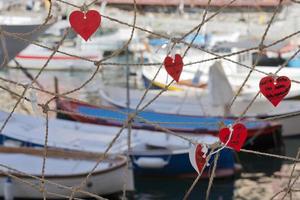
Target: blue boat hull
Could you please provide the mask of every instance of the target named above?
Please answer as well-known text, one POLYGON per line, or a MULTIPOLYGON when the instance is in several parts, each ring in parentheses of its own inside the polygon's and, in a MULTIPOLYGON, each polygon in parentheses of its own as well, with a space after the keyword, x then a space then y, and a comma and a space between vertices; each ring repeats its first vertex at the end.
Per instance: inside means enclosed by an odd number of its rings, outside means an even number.
MULTIPOLYGON (((190 163, 189 156, 188 152, 175 154, 171 155, 166 154, 158 155, 139 155, 138 152, 131 156, 133 163, 133 167, 135 175, 142 176, 151 176, 151 177, 155 176, 180 177, 194 177, 198 175, 195 170, 190 163), (151 168, 143 167, 139 166, 136 161, 140 158, 160 158, 167 162, 168 164, 161 168, 151 168)), ((229 149, 225 149, 221 151, 217 164, 217 172, 218 176, 216 177, 230 176, 234 175, 235 171, 235 163, 233 151, 229 149)), ((210 165, 206 167, 203 175, 206 176, 208 171, 213 164, 214 156, 209 161, 210 165)))
MULTIPOLYGON (((236 118, 231 118, 199 116, 180 115, 161 113, 150 111, 143 111, 138 113, 137 118, 135 118, 132 124, 132 128, 139 129, 161 131, 161 129, 151 124, 145 122, 138 117, 142 118, 149 122, 158 123, 160 127, 168 129, 174 132, 182 133, 204 134, 219 135, 219 130, 218 123, 222 120, 226 125, 235 123, 236 118)), ((122 126, 128 117, 126 113, 135 112, 130 109, 99 106, 93 106, 83 102, 77 102, 66 100, 59 100, 57 104, 59 109, 75 113, 73 114, 68 114, 58 115, 57 118, 69 119, 86 123, 114 126, 122 126)), ((246 127, 248 132, 246 145, 243 147, 250 149, 263 149, 276 148, 281 146, 281 135, 281 125, 257 120, 243 120, 243 123, 246 127)))
MULTIPOLYGON (((160 126, 177 132, 196 133, 209 133, 209 132, 218 134, 219 130, 218 124, 221 120, 226 124, 234 124, 236 118, 229 118, 205 116, 199 116, 177 115, 173 114, 161 113, 150 111, 143 111, 139 112, 137 116, 151 122, 159 123, 160 126)), ((122 108, 91 107, 87 105, 81 104, 77 104, 76 108, 72 108, 72 111, 81 115, 86 116, 87 121, 89 121, 88 118, 95 120, 95 123, 121 126, 126 121, 128 117, 128 113, 134 112, 134 110, 122 108)), ((252 130, 257 130, 263 128, 271 124, 266 122, 250 120, 246 121, 245 119, 244 123, 248 130, 248 132, 252 130)), ((136 128, 155 130, 155 127, 144 122, 138 118, 134 118, 133 127, 136 128)), ((68 110, 68 105, 64 105, 64 102, 60 105, 62 110, 68 110)), ((74 104, 72 101, 70 104, 74 104)))

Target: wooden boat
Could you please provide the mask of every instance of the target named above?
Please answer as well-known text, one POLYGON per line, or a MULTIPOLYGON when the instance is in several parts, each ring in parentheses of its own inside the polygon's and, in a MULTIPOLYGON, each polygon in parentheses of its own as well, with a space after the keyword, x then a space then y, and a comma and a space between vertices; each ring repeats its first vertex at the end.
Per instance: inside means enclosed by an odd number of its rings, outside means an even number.
MULTIPOLYGON (((110 52, 122 47, 124 41, 127 41, 128 34, 129 36, 132 29, 105 29, 105 31, 101 30, 101 31, 96 32, 92 39, 88 41, 83 41, 81 37, 71 32, 60 48, 60 51, 95 61, 100 60, 105 53, 110 52)), ((33 45, 29 45, 28 47, 19 53, 16 57, 16 61, 25 68, 30 69, 40 69, 50 56, 52 51, 50 50, 33 45)), ((95 68, 91 62, 75 57, 66 55, 58 52, 53 56, 46 69, 49 70, 91 70, 95 68)), ((40 42, 46 46, 54 46, 61 38, 64 31, 69 25, 69 21, 63 20, 62 21, 55 23, 44 35, 39 38, 40 42)), ((12 67, 16 67, 14 63, 10 61, 9 65, 12 67)))
MULTIPOLYGON (((164 177, 188 177, 197 175, 189 161, 189 155, 190 143, 177 137, 158 132, 142 130, 132 129, 132 139, 131 143, 132 149, 130 153, 132 160, 134 173, 137 175, 152 175, 164 177)), ((49 124, 49 130, 48 147, 68 150, 74 150, 88 152, 104 152, 119 130, 119 127, 114 127, 98 125, 86 124, 64 120, 54 119, 50 119, 49 124)), ((1 135, 0 136, 0 144, 12 146, 43 147, 44 143, 44 128, 44 121, 39 118, 17 114, 14 114, 1 135)), ((235 162, 233 152, 229 149, 224 149, 221 154, 220 161, 217 166, 217 177, 226 177, 234 175, 241 168, 235 162)), ((127 151, 127 136, 124 134, 128 131, 125 129, 113 146, 109 153, 114 154, 119 154, 127 151)), ((212 144, 218 141, 217 137, 206 135, 199 136, 187 135, 186 137, 192 138, 200 143, 212 144)), ((0 121, 4 120, 9 113, 0 112, 0 121)), ((207 171, 204 173, 207 175, 207 171)))
MULTIPOLYGON (((64 120, 54 119, 49 119, 49 128, 48 147, 57 148, 101 153, 104 152, 108 145, 119 130, 118 128, 105 127, 105 126, 100 127, 96 125, 86 124, 64 120)), ((15 113, 7 125, 0 138, 0 143, 5 145, 22 146, 34 146, 43 147, 44 143, 44 139, 45 125, 45 120, 40 117, 28 116, 15 113)), ((111 154, 119 154, 127 149, 126 136, 121 136, 114 144, 114 145, 110 151, 111 154)), ((0 111, 0 122, 4 121, 8 115, 8 113, 0 111)), ((134 146, 134 141, 131 145, 134 146)))
MULTIPOLYGON (((186 91, 165 91, 158 99, 148 106, 146 110, 156 112, 195 116, 224 116, 224 107, 220 105, 212 105, 210 99, 207 95, 200 93, 195 89, 191 88, 186 91)), ((245 117, 261 119, 270 118, 297 113, 300 111, 300 104, 298 100, 283 100, 276 108, 262 96, 258 96, 259 101, 255 101, 247 112, 245 117)), ((117 107, 122 108, 126 108, 126 89, 122 88, 106 86, 100 93, 101 97, 103 101, 117 107)), ((300 119, 300 115, 292 115, 277 119, 275 121, 282 124, 282 136, 294 136, 299 134, 300 126, 298 122, 300 119)), ((227 115, 230 117, 239 117, 250 103, 247 99, 238 98, 231 109, 231 112, 227 115)), ((145 91, 134 89, 130 89, 130 106, 133 110, 137 105, 145 91)), ((160 91, 158 90, 150 90, 141 106, 145 105, 148 101, 154 98, 160 91)))
MULTIPOLYGON (((279 104, 279 106, 275 107, 264 97, 262 95, 258 96, 249 109, 247 108, 258 92, 258 85, 254 92, 248 94, 244 93, 238 97, 229 112, 229 106, 235 94, 235 93, 226 73, 226 68, 224 71, 222 64, 219 62, 215 62, 213 66, 209 68, 208 77, 208 89, 200 90, 197 88, 188 87, 185 91, 180 91, 172 92, 168 91, 164 93, 147 108, 155 111, 167 113, 182 114, 193 116, 221 116, 238 117, 247 109, 245 117, 266 118, 271 118, 275 119, 283 115, 288 115, 278 120, 283 126, 283 136, 290 136, 299 134, 299 128, 296 122, 300 119, 300 116, 296 114, 289 115, 300 111, 300 104, 296 101, 284 101, 279 104)), ((126 96, 126 92, 121 89, 105 86, 101 93, 102 98, 115 105, 120 107, 124 107, 124 100, 122 103, 122 97, 126 96)), ((136 90, 130 90, 130 103, 135 108, 143 95, 143 92, 136 90)), ((152 91, 148 93, 142 106, 157 95, 160 91, 152 91)), ((293 97, 297 96, 297 86, 288 94, 293 97)), ((297 76, 296 71, 295 74, 297 76)))
MULTIPOLYGON (((19 64, 25 68, 30 69, 40 69, 48 59, 51 53, 51 51, 47 49, 38 46, 30 45, 16 56, 16 60, 19 64)), ((61 53, 57 53, 57 55, 53 56, 46 69, 49 70, 89 70, 93 69, 91 62, 86 61, 79 58, 65 55, 61 53)), ((68 54, 75 55, 88 59, 93 60, 101 59, 102 55, 97 49, 85 49, 84 51, 79 47, 74 44, 68 44, 64 43, 64 45, 59 49, 63 52, 67 52, 68 54)), ((17 65, 13 62, 9 62, 9 66, 16 69, 17 65)))
MULTIPOLYGON (((205 134, 210 134, 216 136, 218 135, 219 131, 218 123, 222 121, 226 124, 233 124, 236 118, 210 117, 193 116, 173 114, 169 114, 150 111, 143 111, 137 115, 146 120, 159 125, 164 128, 183 134, 189 133, 198 135, 205 134)), ((65 118, 86 123, 90 123, 97 124, 115 126, 122 126, 127 119, 127 113, 134 111, 121 108, 113 107, 95 106, 87 104, 87 103, 63 99, 59 99, 57 103, 59 109, 74 113, 72 114, 57 115, 60 118, 65 118)), ((256 120, 248 119, 243 121, 248 130, 248 140, 256 139, 246 147, 250 148, 268 148, 276 146, 281 137, 281 125, 274 123, 263 122, 256 120), (275 137, 277 141, 273 141, 275 137)), ((145 130, 160 130, 156 126, 146 123, 136 117, 131 127, 138 129, 145 130)))
MULTIPOLYGON (((235 92, 237 91, 249 73, 252 65, 254 65, 256 59, 259 60, 255 69, 260 71, 253 71, 245 86, 241 92, 242 97, 249 100, 258 92, 260 80, 267 75, 260 72, 268 73, 275 73, 283 63, 293 55, 298 48, 291 48, 288 52, 282 52, 288 44, 284 43, 279 45, 279 44, 266 49, 266 53, 258 58, 257 51, 250 51, 228 57, 232 62, 223 59, 218 62, 222 65, 226 76, 232 87, 235 92), (280 55, 284 53, 287 55, 284 60, 280 55), (239 66, 238 62, 249 67, 239 66), (271 54, 276 58, 268 57, 268 54, 271 54)), ((169 90, 180 91, 189 89, 191 87, 206 89, 210 78, 209 72, 211 67, 216 65, 215 59, 201 63, 196 63, 200 60, 205 60, 214 58, 214 56, 196 49, 191 49, 184 59, 183 61, 185 65, 182 72, 178 83, 174 83, 168 88, 169 90)), ((142 66, 142 80, 147 88, 151 82, 153 86, 159 88, 164 88, 171 83, 173 79, 168 74, 164 67, 160 68, 159 64, 155 66, 142 66), (155 81, 151 80, 156 76, 155 81)), ((213 52, 221 56, 232 53, 252 47, 256 47, 260 41, 254 40, 241 40, 237 42, 227 42, 211 47, 213 52)), ((280 76, 286 76, 293 80, 300 80, 300 68, 290 67, 283 67, 278 74, 280 76)), ((147 58, 150 63, 160 63, 165 59, 166 52, 162 50, 157 54, 147 54, 147 58)), ((290 91, 286 98, 293 98, 300 95, 300 91, 297 83, 292 82, 290 91)), ((179 47, 173 52, 180 53, 184 52, 184 48, 179 47)), ((272 44, 271 40, 265 43, 272 44)), ((151 51, 155 52, 155 48, 151 51)))
MULTIPOLYGON (((30 199, 43 198, 43 194, 40 190, 41 180, 30 177, 31 176, 35 176, 41 178, 42 162, 44 153, 43 149, 30 148, 0 147, 0 164, 1 162, 0 179, 0 193, 1 197, 25 198, 30 199), (9 176, 10 174, 19 177, 33 185, 33 187, 12 177, 9 176), (18 171, 16 171, 6 168, 10 167, 18 171)), ((60 199, 71 194, 71 190, 52 184, 55 183, 70 187, 79 185, 89 173, 94 166, 97 159, 103 155, 99 154, 89 154, 89 153, 54 150, 49 149, 46 162, 45 179, 47 180, 45 184, 46 192, 46 197, 52 199, 60 199), (62 195, 61 197, 54 194, 62 195)), ((116 157, 108 157, 98 166, 88 181, 88 183, 81 188, 83 189, 81 190, 100 195, 106 195, 122 191, 125 183, 126 183, 127 190, 134 190, 132 173, 126 169, 126 157, 122 156, 118 156, 116 157), (127 179, 120 179, 126 171, 130 174, 127 179)), ((83 192, 77 192, 75 196, 78 197, 91 197, 83 192)))
MULTIPOLYGON (((182 72, 180 81, 176 84, 171 84, 168 90, 175 91, 182 91, 189 90, 190 87, 197 88, 200 93, 205 93, 207 88, 209 78, 207 72, 199 72, 199 77, 197 77, 197 66, 192 65, 184 68, 185 70, 182 72), (195 70, 189 70, 189 67, 195 70)), ((164 68, 161 69, 156 79, 152 81, 155 75, 159 68, 159 66, 143 66, 142 71, 142 80, 146 88, 152 83, 152 89, 162 89, 166 87, 173 79, 169 76, 164 68)), ((245 99, 249 100, 257 93, 259 86, 258 87, 259 82, 265 75, 258 72, 253 72, 253 74, 242 91, 240 96, 245 99)), ((233 87, 234 91, 237 92, 240 86, 243 82, 249 70, 238 70, 231 73, 228 78, 233 87)), ((288 76, 291 79, 296 80, 300 80, 300 68, 288 67, 290 68, 284 68, 280 73, 280 75, 288 76)), ((292 83, 291 89, 289 93, 286 97, 286 99, 291 98, 295 98, 299 97, 300 92, 297 83, 292 83)), ((278 67, 258 67, 255 69, 269 73, 275 73, 278 67)), ((201 66, 201 69, 210 69, 207 67, 201 66)))
MULTIPOLYGON (((197 175, 190 162, 189 157, 189 146, 182 146, 180 147, 169 142, 168 141, 169 145, 165 145, 167 144, 164 138, 160 138, 160 140, 151 141, 146 144, 148 145, 138 146, 133 148, 133 152, 131 155, 132 162, 135 175, 140 176, 161 177, 163 173, 165 177, 173 177, 181 178, 196 177, 197 175)), ((234 153, 229 149, 222 149, 220 156, 220 160, 218 160, 217 166, 216 177, 221 178, 233 176, 235 174, 240 172, 241 168, 239 164, 235 163, 234 153)), ((201 178, 209 178, 209 165, 204 172, 201 178)), ((209 162, 211 165, 214 158, 214 155, 209 162)), ((215 137, 214 137, 212 141, 217 141, 215 137)))

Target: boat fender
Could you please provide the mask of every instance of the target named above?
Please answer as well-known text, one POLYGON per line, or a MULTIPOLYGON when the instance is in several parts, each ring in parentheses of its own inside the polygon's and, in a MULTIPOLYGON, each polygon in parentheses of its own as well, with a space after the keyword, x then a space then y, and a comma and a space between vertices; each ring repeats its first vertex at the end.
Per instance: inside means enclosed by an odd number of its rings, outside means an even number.
POLYGON ((168 163, 168 161, 163 160, 165 159, 159 158, 142 157, 138 158, 138 159, 134 161, 136 165, 137 165, 141 168, 155 168, 157 169, 165 167, 168 163))
POLYGON ((13 185, 12 181, 10 177, 7 177, 4 184, 4 200, 12 200, 14 199, 13 192, 13 185))

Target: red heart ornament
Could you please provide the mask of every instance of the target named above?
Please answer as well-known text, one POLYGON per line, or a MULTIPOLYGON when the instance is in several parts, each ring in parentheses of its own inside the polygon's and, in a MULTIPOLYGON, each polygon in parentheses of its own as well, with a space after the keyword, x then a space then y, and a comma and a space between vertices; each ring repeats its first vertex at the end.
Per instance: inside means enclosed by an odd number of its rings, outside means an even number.
POLYGON ((260 90, 263 95, 276 107, 288 93, 290 89, 291 85, 291 82, 289 78, 285 76, 281 76, 276 79, 276 81, 272 76, 269 76, 262 78, 259 84, 260 90))
POLYGON ((195 158, 198 171, 198 173, 200 173, 205 165, 206 161, 206 156, 202 150, 202 146, 201 145, 197 145, 196 150, 195 158))
POLYGON ((228 143, 229 137, 231 133, 230 129, 226 127, 227 128, 222 128, 219 133, 219 138, 221 141, 221 142, 225 144, 226 144, 228 141, 227 147, 228 146, 236 150, 236 151, 240 151, 240 150, 244 143, 247 137, 247 129, 243 124, 239 123, 238 123, 234 125, 232 129, 233 129, 233 134, 232 132, 231 138, 228 143))
POLYGON ((177 54, 176 53, 174 61, 172 57, 168 56, 165 58, 164 63, 165 68, 169 75, 177 82, 178 82, 183 68, 183 63, 182 58, 180 54, 177 54))
POLYGON ((189 155, 190 161, 195 170, 199 173, 200 173, 205 166, 206 162, 206 154, 203 150, 203 148, 201 144, 196 145, 198 146, 193 146, 191 147, 189 155))
POLYGON ((88 40, 93 33, 97 30, 100 25, 101 21, 101 16, 98 11, 94 10, 89 10, 89 11, 85 13, 80 11, 74 11, 70 14, 69 21, 71 25, 71 26, 74 30, 77 33, 86 41, 88 40))

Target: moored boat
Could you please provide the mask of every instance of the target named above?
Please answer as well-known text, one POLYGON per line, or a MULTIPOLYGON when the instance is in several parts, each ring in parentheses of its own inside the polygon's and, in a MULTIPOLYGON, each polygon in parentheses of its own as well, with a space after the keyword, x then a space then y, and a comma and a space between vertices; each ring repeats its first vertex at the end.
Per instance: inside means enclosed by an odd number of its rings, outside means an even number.
MULTIPOLYGON (((183 148, 178 148, 170 146, 160 146, 152 143, 142 147, 135 147, 139 149, 133 149, 131 156, 134 171, 135 175, 139 176, 148 177, 161 177, 163 173, 165 177, 181 178, 185 178, 196 177, 197 175, 190 162, 189 157, 189 150, 187 147, 183 148)), ((218 162, 217 161, 216 178, 220 178, 229 177, 233 176, 241 171, 241 166, 235 162, 234 153, 229 149, 223 149, 220 154, 218 162)), ((209 178, 209 165, 203 173, 201 177, 204 178, 209 178)), ((214 156, 210 159, 209 164, 213 164, 214 156)))
MULTIPOLYGON (((279 67, 291 58, 294 53, 296 53, 297 47, 289 44, 285 42, 269 47, 264 50, 263 54, 259 56, 257 50, 248 51, 238 54, 233 53, 244 50, 250 47, 257 48, 259 41, 257 40, 249 39, 247 40, 239 40, 235 42, 226 42, 218 43, 211 47, 206 47, 212 52, 221 56, 229 54, 235 54, 224 59, 220 59, 218 62, 222 67, 229 82, 236 93, 249 73, 253 65, 256 66, 250 77, 245 84, 240 96, 246 99, 250 100, 256 93, 259 85, 259 81, 268 74, 272 73, 281 76, 286 76, 293 80, 298 80, 300 77, 300 69, 296 67, 279 67)), ((210 69, 216 65, 215 59, 213 59, 215 56, 196 49, 191 49, 183 59, 184 66, 179 79, 177 83, 171 83, 173 79, 167 72, 163 66, 160 70, 160 65, 154 65, 150 66, 146 65, 142 67, 142 79, 146 88, 151 84, 155 88, 164 88, 170 84, 168 89, 178 91, 187 90, 191 87, 205 89, 207 88, 210 77, 210 69)), ((159 54, 150 53, 146 55, 150 63, 162 63, 167 53, 162 51, 161 50, 159 54)), ((286 98, 294 98, 299 96, 300 92, 296 83, 292 82, 290 90, 286 98)), ((179 47, 172 52, 181 54, 184 52, 184 48, 179 47)), ((266 41, 266 45, 272 44, 272 41, 266 41)), ((290 63, 297 61, 294 58, 290 63)))
MULTIPOLYGON (((142 111, 137 115, 132 124, 133 128, 144 130, 151 130, 162 131, 156 125, 181 134, 193 134, 197 135, 206 134, 217 136, 219 132, 219 128, 218 123, 222 121, 227 125, 235 123, 236 118, 213 117, 181 115, 175 114, 169 114, 150 111, 142 111), (149 121, 146 124, 144 120, 149 121), (141 116, 141 119, 137 118, 141 116)), ((63 99, 61 99, 57 101, 57 107, 61 110, 67 111, 67 113, 57 115, 61 118, 65 118, 86 123, 90 123, 103 125, 122 126, 127 119, 127 114, 135 110, 128 110, 124 108, 96 106, 82 102, 63 99)), ((248 130, 248 139, 253 142, 248 143, 247 148, 268 148, 276 146, 280 146, 281 132, 281 125, 274 123, 264 122, 252 119, 242 120, 248 130)))
MULTIPOLYGON (((0 190, 0 196, 4 197, 9 194, 15 198, 26 198, 30 199, 43 198, 43 192, 41 192, 41 176, 42 162, 44 153, 43 149, 30 148, 0 147, 0 158, 1 162, 0 179, 0 188, 6 188, 6 190, 0 190), (12 178, 10 174, 22 178, 22 181, 12 178), (34 179, 32 176, 38 177, 34 179), (31 185, 25 183, 29 182, 31 185)), ((76 152, 70 152, 49 149, 47 158, 45 174, 44 173, 46 191, 45 192, 47 198, 54 199, 60 199, 70 195, 72 191, 69 187, 81 185, 80 184, 89 173, 96 163, 96 159, 100 157, 100 154, 87 154, 76 152), (59 184, 68 187, 68 189, 55 184, 59 184)), ((88 181, 88 183, 82 187, 82 191, 78 191, 75 195, 77 197, 90 197, 85 191, 98 195, 106 195, 122 191, 125 184, 126 184, 126 190, 134 190, 132 173, 126 168, 126 157, 120 156, 115 157, 109 157, 105 159, 101 163, 96 169, 88 181), (132 175, 127 176, 127 179, 119 179, 127 172, 132 175)))
MULTIPOLYGON (((98 61, 104 56, 108 55, 117 49, 121 48, 124 42, 128 40, 128 36, 130 35, 131 29, 116 29, 108 28, 104 29, 100 28, 89 41, 83 41, 82 38, 71 31, 61 46, 60 51, 65 53, 56 52, 47 66, 46 70, 76 70, 80 71, 91 70, 95 68, 94 64, 86 60, 98 61)), ((28 47, 19 53, 16 57, 16 61, 25 68, 30 69, 40 69, 50 56, 52 52, 51 50, 43 48, 33 45, 29 45, 28 47)), ((60 39, 65 30, 69 27, 69 21, 63 20, 56 23, 47 30, 47 32, 39 38, 40 42, 46 46, 51 47, 55 45, 60 39)), ((11 62, 8 64, 12 67, 15 67, 15 63, 11 62)))
MULTIPOLYGON (((183 71, 179 82, 175 84, 171 84, 168 88, 168 90, 175 91, 185 91, 190 90, 191 87, 197 89, 201 93, 207 93, 207 89, 209 77, 207 73, 210 67, 211 66, 198 65, 198 68, 194 63, 193 65, 185 66, 183 71), (202 72, 196 69, 207 70, 202 72)), ((151 85, 153 89, 163 89, 170 84, 173 79, 169 76, 164 68, 160 70, 155 80, 153 80, 160 66, 143 66, 142 71, 142 80, 146 88, 151 85)), ((241 92, 241 98, 249 100, 258 92, 259 81, 267 75, 257 72, 253 72, 252 75, 241 92)), ((249 72, 249 69, 244 69, 238 66, 236 70, 232 67, 224 65, 228 72, 227 76, 236 94, 240 86, 249 72)), ((283 76, 287 76, 293 80, 298 80, 300 77, 300 69, 296 67, 290 67, 286 68, 283 68, 278 75, 283 76)), ((298 88, 297 83, 292 83, 291 89, 289 93, 286 97, 290 99, 299 97, 300 92, 298 88)), ((278 67, 262 67, 260 66, 255 68, 266 73, 275 73, 278 67)))
MULTIPOLYGON (((189 150, 191 146, 190 142, 171 135, 167 135, 161 132, 132 129, 131 138, 131 148, 130 155, 132 159, 133 169, 136 175, 154 175, 164 177, 188 177, 197 175, 189 160, 189 150)), ((57 119, 49 119, 49 132, 48 145, 49 149, 57 149, 72 150, 86 152, 103 153, 105 151, 120 129, 117 127, 87 124, 57 119)), ((16 146, 39 147, 43 147, 44 143, 44 134, 40 134, 44 131, 44 121, 40 118, 17 114, 14 114, 1 135, 0 136, 0 143, 6 146, 16 146)), ((218 162, 217 169, 217 177, 225 177, 232 176, 239 171, 240 167, 235 163, 233 150, 228 149, 222 150, 220 159, 223 162, 218 162)), ((113 145, 108 154, 118 154, 127 152, 127 136, 124 134, 128 131, 125 129, 113 145)), ((218 141, 217 137, 206 135, 199 136, 187 135, 187 137, 199 143, 212 144, 218 141)), ((7 117, 8 113, 0 112, 0 119, 3 120, 7 117)))
MULTIPOLYGON (((212 105, 210 98, 206 95, 201 93, 195 89, 191 88, 186 91, 167 91, 160 95, 160 97, 146 108, 146 110, 156 112, 194 116, 224 116, 224 107, 220 105, 212 105)), ((246 113, 245 117, 261 119, 273 118, 275 119, 271 121, 275 121, 282 124, 282 136, 295 136, 300 134, 300 127, 298 122, 300 118, 296 113, 299 113, 300 109, 300 105, 298 100, 284 100, 276 107, 275 107, 263 97, 260 96, 258 101, 255 101, 246 113), (280 116, 286 116, 281 118, 280 116)), ((109 86, 104 87, 100 93, 103 103, 109 104, 121 108, 126 108, 126 90, 127 89, 109 86)), ((242 98, 238 98, 231 108, 230 113, 226 116, 231 117, 238 117, 246 108, 249 105, 250 101, 242 98)), ((130 89, 130 105, 131 109, 135 108, 143 95, 145 91, 134 89, 130 89)), ((155 97, 160 91, 156 90, 150 90, 141 106, 144 106, 147 102, 155 97)))

